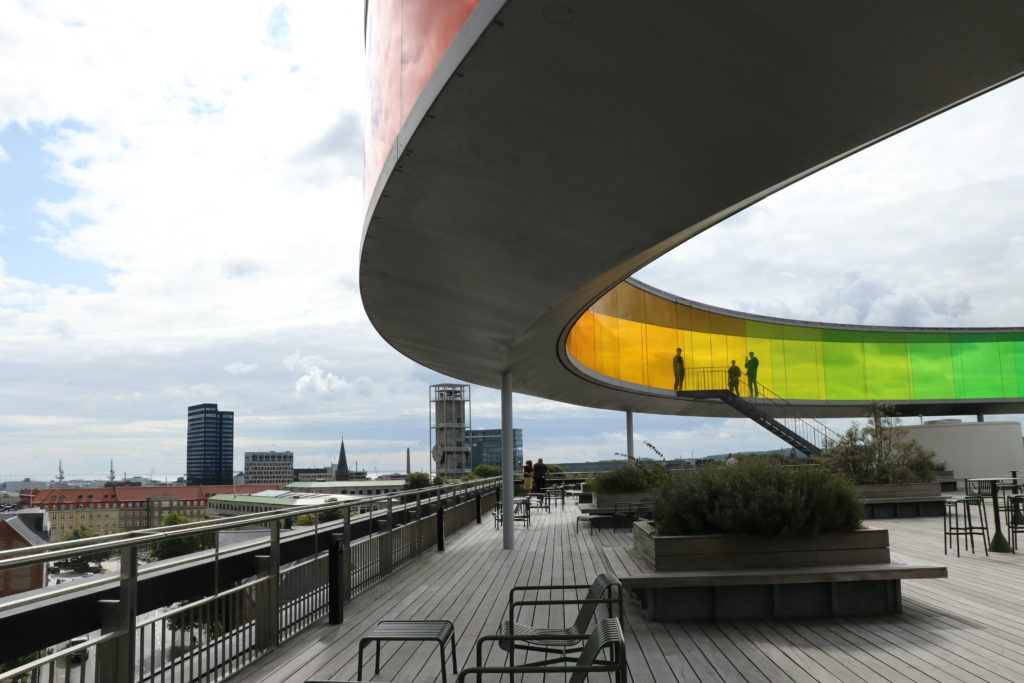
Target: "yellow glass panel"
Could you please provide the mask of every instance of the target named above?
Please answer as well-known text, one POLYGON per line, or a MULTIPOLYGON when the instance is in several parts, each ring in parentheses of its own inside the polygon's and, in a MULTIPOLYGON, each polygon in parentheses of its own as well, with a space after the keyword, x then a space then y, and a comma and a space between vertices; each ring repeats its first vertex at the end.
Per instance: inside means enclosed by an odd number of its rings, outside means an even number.
POLYGON ((574 326, 569 335, 570 347, 570 352, 578 362, 589 368, 596 370, 594 330, 594 314, 588 310, 582 315, 574 326))
POLYGON ((662 327, 672 329, 676 328, 677 322, 676 309, 679 307, 673 302, 645 291, 643 296, 645 320, 648 324, 662 327))
POLYGON ((679 347, 678 331, 674 329, 657 325, 646 325, 646 355, 648 384, 654 387, 671 390, 674 384, 674 375, 672 360, 675 354, 675 348, 679 347))
POLYGON ((644 364, 643 325, 637 322, 619 319, 618 328, 618 338, 619 378, 632 383, 645 384, 644 364))
POLYGON ((608 315, 595 314, 596 365, 595 370, 610 377, 619 378, 619 354, 617 334, 618 330, 618 319, 608 315))

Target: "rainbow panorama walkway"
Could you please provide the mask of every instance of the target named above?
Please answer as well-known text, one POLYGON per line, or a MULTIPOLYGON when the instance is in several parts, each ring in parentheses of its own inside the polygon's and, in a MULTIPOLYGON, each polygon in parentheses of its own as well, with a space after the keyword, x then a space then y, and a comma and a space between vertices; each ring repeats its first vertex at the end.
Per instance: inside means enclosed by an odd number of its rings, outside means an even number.
MULTIPOLYGON (((950 578, 903 582, 904 614, 888 617, 772 621, 648 623, 627 600, 625 628, 632 681, 707 681, 896 681, 1019 681, 1024 679, 1024 554, 943 556, 941 518, 894 520, 871 520, 871 525, 889 528, 894 562, 948 565, 950 578)), ((501 538, 488 517, 448 539, 446 552, 432 552, 345 605, 345 621, 341 626, 315 625, 231 680, 298 683, 308 680, 356 680, 358 639, 382 619, 450 619, 456 624, 458 667, 470 666, 475 638, 493 633, 502 616, 510 586, 525 584, 588 583, 606 567, 602 547, 629 545, 629 533, 611 530, 574 533, 576 506, 570 504, 549 514, 540 511, 527 531, 517 525, 517 549, 511 553, 501 550, 501 538)), ((404 682, 441 680, 436 645, 383 645, 381 673, 371 680, 404 682)), ((554 608, 533 614, 533 622, 561 626, 566 615, 554 608)), ((499 664, 498 652, 489 654, 487 664, 499 664)))

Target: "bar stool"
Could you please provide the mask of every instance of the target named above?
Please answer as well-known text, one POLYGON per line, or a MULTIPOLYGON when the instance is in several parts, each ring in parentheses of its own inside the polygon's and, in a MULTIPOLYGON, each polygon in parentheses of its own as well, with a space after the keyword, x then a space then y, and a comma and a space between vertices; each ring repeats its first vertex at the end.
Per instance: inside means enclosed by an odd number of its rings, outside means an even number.
POLYGON ((954 536, 956 540, 957 556, 960 557, 960 538, 964 537, 964 547, 966 551, 969 542, 972 555, 975 551, 974 535, 980 535, 982 539, 982 545, 986 555, 988 555, 988 528, 984 497, 976 495, 950 496, 945 500, 944 519, 944 554, 948 554, 948 549, 952 547, 954 536))
POLYGON ((1014 494, 1006 496, 1005 500, 1006 504, 1006 521, 1007 535, 1014 551, 1018 548, 1017 534, 1024 533, 1024 494, 1014 494))

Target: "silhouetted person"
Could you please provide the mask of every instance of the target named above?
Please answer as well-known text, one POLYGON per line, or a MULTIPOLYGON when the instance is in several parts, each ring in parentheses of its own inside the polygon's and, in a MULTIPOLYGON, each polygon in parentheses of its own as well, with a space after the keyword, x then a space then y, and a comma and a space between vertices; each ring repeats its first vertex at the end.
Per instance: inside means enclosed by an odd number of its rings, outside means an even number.
POLYGON ((532 491, 534 480, 533 481, 534 469, 531 459, 526 461, 523 467, 524 479, 524 490, 527 495, 532 491))
POLYGON ((732 365, 728 369, 728 387, 729 391, 739 396, 739 384, 741 373, 740 369, 736 364, 736 360, 731 360, 732 365))
POLYGON ((548 468, 543 462, 542 458, 538 458, 537 463, 533 466, 534 474, 535 492, 539 493, 543 492, 546 483, 548 468))
POLYGON ((678 395, 680 395, 685 376, 685 366, 681 348, 676 348, 676 354, 673 359, 673 368, 675 380, 674 389, 678 395))
POLYGON ((757 380, 757 372, 759 364, 759 360, 755 356, 754 352, 749 352, 749 359, 745 361, 745 365, 748 382, 748 387, 751 397, 758 397, 757 380))

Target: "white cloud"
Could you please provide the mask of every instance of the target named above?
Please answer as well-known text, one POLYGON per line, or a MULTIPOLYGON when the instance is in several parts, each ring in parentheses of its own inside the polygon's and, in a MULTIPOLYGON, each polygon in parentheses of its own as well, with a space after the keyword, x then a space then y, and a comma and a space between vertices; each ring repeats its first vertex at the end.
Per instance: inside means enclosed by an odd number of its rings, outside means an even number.
POLYGON ((1018 135, 1018 112, 1024 105, 1023 80, 1008 85, 838 163, 778 193, 691 240, 638 273, 639 279, 684 297, 732 309, 793 318, 834 322, 918 326, 1023 326, 1024 293, 1017 285, 1022 250, 1019 225, 1024 214, 1024 136, 1018 135))
POLYGON ((343 391, 349 388, 350 384, 346 381, 330 372, 326 372, 316 366, 311 366, 295 383, 295 393, 300 394, 307 392, 311 392, 317 394, 324 394, 336 391, 343 391))
MULTIPOLYGON (((183 472, 187 404, 210 400, 236 413, 236 450, 291 449, 302 462, 330 462, 344 432, 350 459, 404 470, 405 447, 413 448, 414 467, 426 469, 428 384, 450 380, 417 366, 382 343, 362 311, 357 282, 362 205, 360 120, 363 101, 362 2, 185 1, 171 4, 89 0, 72 3, 0 2, 0 131, 14 124, 45 134, 52 174, 71 189, 67 199, 42 203, 37 241, 72 258, 100 264, 110 275, 105 291, 52 286, 8 276, 0 257, 0 476, 53 475, 60 457, 69 473, 105 473, 109 460, 138 474, 183 472)), ((1021 102, 1016 94, 912 144, 896 145, 895 158, 916 157, 922 164, 912 175, 885 158, 845 172, 810 180, 806 193, 762 205, 686 245, 657 266, 685 273, 665 288, 712 303, 875 320, 981 320, 979 310, 1008 323, 1022 310, 1004 277, 1020 267, 1024 245, 1009 210, 1018 210, 1024 150, 1015 126, 1021 102), (851 243, 815 239, 820 226, 858 236, 851 243), (935 138, 956 146, 953 157, 939 157, 935 138), (985 127, 1007 131, 990 150, 985 127), (888 240, 896 233, 919 235, 915 240, 888 240), (962 234, 970 234, 972 249, 963 249, 962 234), (902 254, 897 273, 889 254, 902 254), (985 201, 969 200, 975 186, 985 201), (980 158, 981 174, 966 160, 980 158), (1001 310, 991 306, 1001 288, 1001 310)), ((527 452, 551 461, 605 458, 625 449, 623 415, 516 396, 516 424, 524 428, 527 452)), ((638 430, 667 453, 716 453, 774 441, 746 422, 637 416, 638 430)), ((474 387, 474 426, 497 427, 501 416, 497 391, 474 387)))
POLYGON ((238 361, 237 361, 224 366, 224 370, 230 374, 237 375, 242 375, 250 373, 256 370, 259 366, 255 364, 250 364, 238 361))

